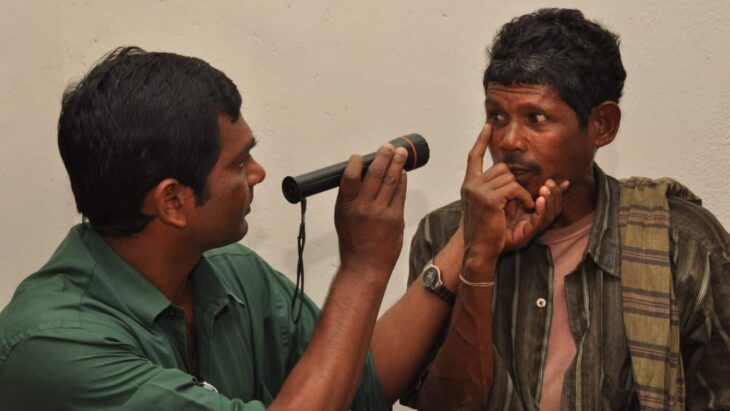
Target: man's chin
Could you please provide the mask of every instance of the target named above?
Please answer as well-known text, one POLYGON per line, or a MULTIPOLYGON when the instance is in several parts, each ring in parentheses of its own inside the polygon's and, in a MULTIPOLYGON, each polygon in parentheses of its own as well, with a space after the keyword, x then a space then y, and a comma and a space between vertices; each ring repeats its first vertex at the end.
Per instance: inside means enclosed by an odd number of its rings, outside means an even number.
POLYGON ((233 234, 228 238, 226 240, 225 244, 220 245, 221 247, 235 243, 241 241, 246 235, 248 233, 249 227, 245 219, 241 224, 239 229, 237 233, 233 234))
POLYGON ((241 228, 239 232, 240 233, 239 237, 236 241, 236 242, 242 240, 248 232, 249 228, 247 221, 244 219, 242 223, 241 228))

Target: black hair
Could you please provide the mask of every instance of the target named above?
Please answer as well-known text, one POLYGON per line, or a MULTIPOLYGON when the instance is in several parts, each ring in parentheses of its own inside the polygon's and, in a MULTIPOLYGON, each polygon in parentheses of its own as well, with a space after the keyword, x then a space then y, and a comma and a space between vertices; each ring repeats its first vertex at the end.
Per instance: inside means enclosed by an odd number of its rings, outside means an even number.
POLYGON ((575 111, 580 125, 585 127, 592 108, 605 101, 618 102, 621 96, 626 75, 620 56, 618 36, 595 22, 587 20, 579 10, 561 9, 543 9, 518 17, 503 26, 495 38, 488 52, 489 62, 484 74, 483 85, 486 92, 489 81, 504 85, 521 84, 543 84, 554 87, 562 100, 575 111))
POLYGON ((221 152, 217 114, 225 114, 235 121, 240 117, 241 97, 234 83, 223 73, 200 59, 169 53, 147 52, 137 47, 123 47, 112 51, 102 58, 79 82, 68 87, 64 93, 58 127, 58 147, 69 177, 78 210, 93 229, 105 235, 126 236, 142 231, 152 218, 141 213, 143 201, 148 192, 165 178, 174 178, 195 192, 197 205, 202 205, 207 200, 206 181, 221 152))

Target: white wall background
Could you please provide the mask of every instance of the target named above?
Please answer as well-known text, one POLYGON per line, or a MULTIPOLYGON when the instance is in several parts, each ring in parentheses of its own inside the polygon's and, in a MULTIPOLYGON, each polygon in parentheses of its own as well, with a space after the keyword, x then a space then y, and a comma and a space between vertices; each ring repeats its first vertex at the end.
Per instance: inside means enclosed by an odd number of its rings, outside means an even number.
MULTIPOLYGON (((267 181, 257 188, 249 235, 242 241, 290 276, 295 272, 299 208, 286 202, 280 192, 281 178, 346 159, 351 152, 372 152, 380 143, 413 131, 426 136, 432 148, 430 165, 410 175, 406 217, 406 243, 385 299, 385 309, 406 289, 408 242, 424 213, 457 198, 466 154, 483 123, 481 76, 486 62, 484 50, 500 26, 513 17, 546 6, 578 7, 622 36, 622 54, 628 75, 622 107, 625 116, 616 142, 599 152, 598 161, 613 176, 673 176, 693 189, 726 227, 730 227, 730 201, 727 197, 730 147, 730 0, 617 0, 601 2, 516 0, 495 2, 471 0, 335 1, 318 0, 120 1, 61 0, 0 1, 0 279, 0 308, 8 303, 17 284, 45 262, 70 226, 80 221, 56 146, 55 128, 64 86, 83 75, 104 53, 120 45, 138 45, 149 50, 174 52, 201 57, 230 75, 244 96, 243 114, 261 142, 254 153, 267 169, 267 181)), ((308 294, 321 305, 337 265, 336 237, 332 221, 334 192, 310 198, 308 216, 308 241, 305 256, 308 294)))

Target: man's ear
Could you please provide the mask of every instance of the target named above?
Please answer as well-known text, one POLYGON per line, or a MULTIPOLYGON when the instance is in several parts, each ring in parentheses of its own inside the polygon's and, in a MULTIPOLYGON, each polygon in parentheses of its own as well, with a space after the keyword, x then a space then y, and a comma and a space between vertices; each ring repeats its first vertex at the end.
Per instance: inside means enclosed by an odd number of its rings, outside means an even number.
POLYGON ((163 180, 150 190, 145 198, 142 208, 143 215, 151 215, 155 217, 165 224, 178 228, 186 228, 188 220, 188 213, 192 204, 188 204, 195 201, 194 194, 190 188, 183 185, 175 179, 169 178, 163 180))
POLYGON ((592 109, 588 122, 589 131, 593 137, 595 148, 599 148, 609 144, 613 141, 617 134, 620 126, 621 116, 621 109, 617 103, 610 101, 605 101, 592 109))

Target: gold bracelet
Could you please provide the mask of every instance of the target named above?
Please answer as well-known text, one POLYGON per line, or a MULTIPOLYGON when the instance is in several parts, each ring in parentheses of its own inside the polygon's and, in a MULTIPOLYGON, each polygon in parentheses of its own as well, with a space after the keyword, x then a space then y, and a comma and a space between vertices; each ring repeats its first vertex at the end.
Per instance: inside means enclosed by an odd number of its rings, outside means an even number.
POLYGON ((489 287, 494 285, 495 283, 494 281, 490 282, 471 282, 465 279, 461 273, 459 275, 460 280, 464 283, 464 284, 475 287, 489 287))

